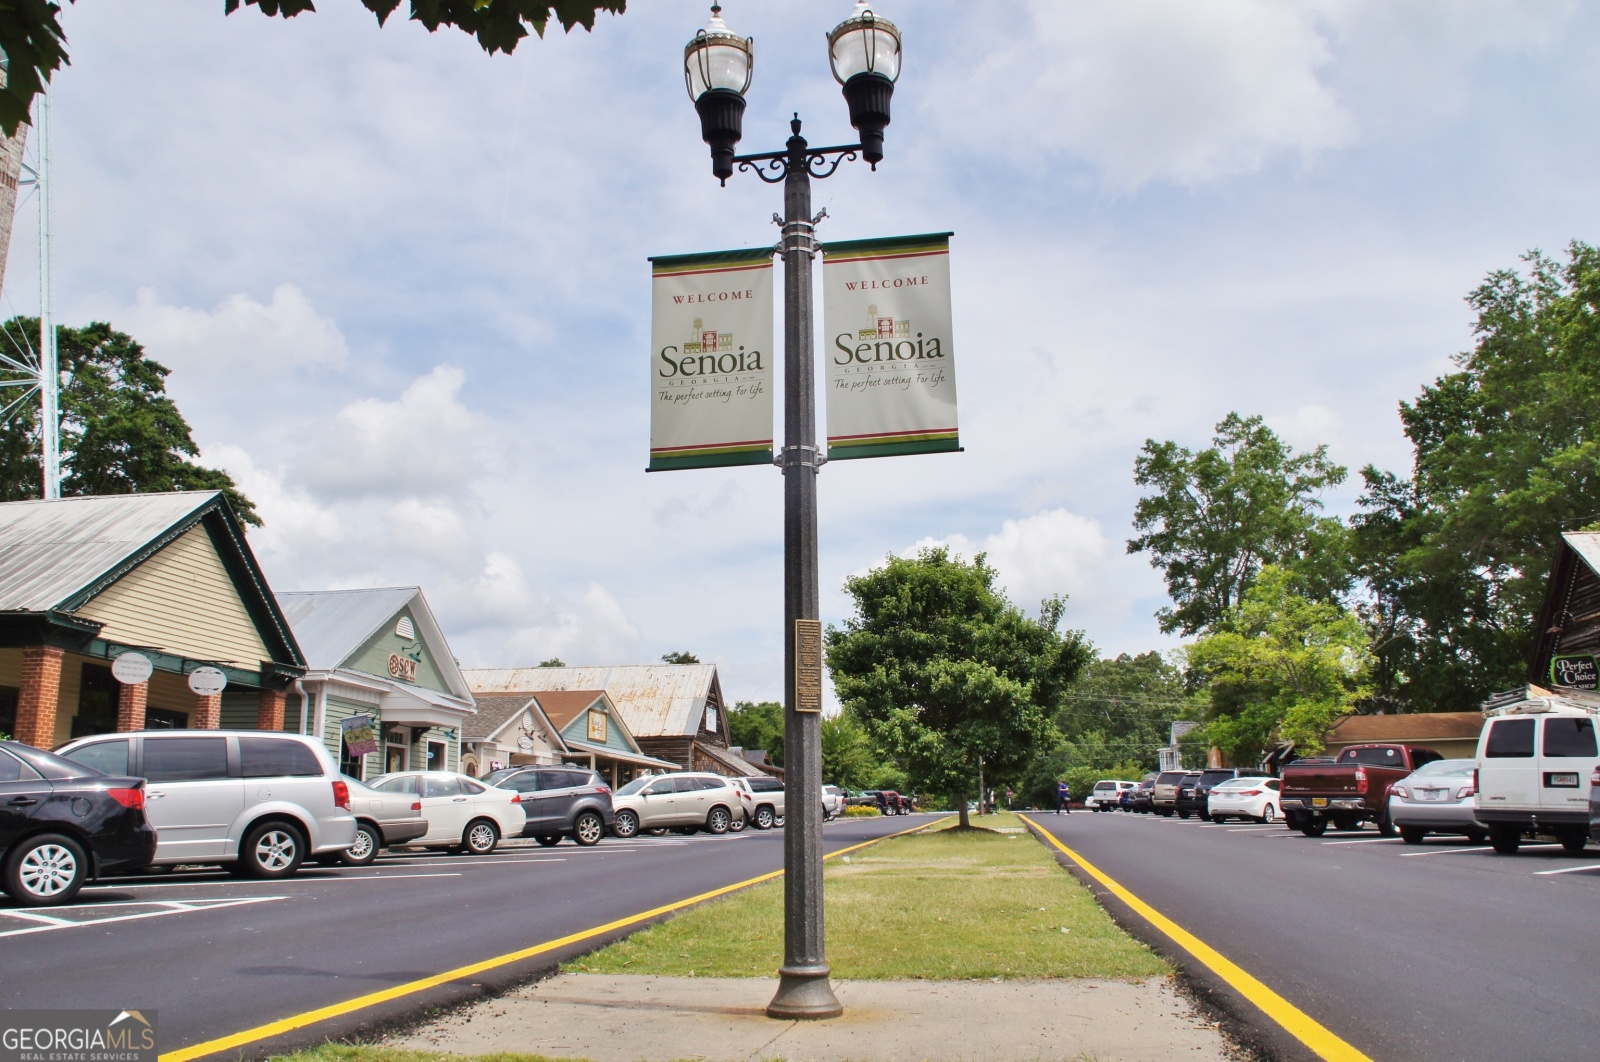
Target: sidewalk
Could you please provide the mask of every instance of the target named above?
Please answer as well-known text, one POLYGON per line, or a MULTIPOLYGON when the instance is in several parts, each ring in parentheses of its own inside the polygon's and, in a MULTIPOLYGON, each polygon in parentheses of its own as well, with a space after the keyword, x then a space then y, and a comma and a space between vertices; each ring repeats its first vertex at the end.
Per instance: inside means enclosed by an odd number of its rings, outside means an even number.
POLYGON ((458 1012, 385 1046, 468 1055, 515 1052, 619 1062, 679 1060, 807 1060, 811 1062, 1029 1062, 1047 1060, 1098 1062, 1220 1062, 1231 1057, 1224 1037, 1163 979, 1143 983, 1085 980, 978 982, 871 981, 833 982, 845 1015, 832 1021, 782 1022, 765 1018, 763 1009, 775 990, 776 980, 564 974, 458 1012))

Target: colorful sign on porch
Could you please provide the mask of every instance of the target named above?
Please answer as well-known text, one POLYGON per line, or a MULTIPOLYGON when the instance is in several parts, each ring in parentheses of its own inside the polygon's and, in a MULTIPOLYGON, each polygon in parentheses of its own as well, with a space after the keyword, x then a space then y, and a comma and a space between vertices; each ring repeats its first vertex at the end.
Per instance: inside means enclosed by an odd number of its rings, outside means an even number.
POLYGON ((832 460, 959 450, 949 267, 949 233, 825 243, 823 268, 828 458, 832 460))
POLYGON ((352 758, 361 757, 378 751, 376 721, 375 717, 367 715, 348 716, 341 721, 341 730, 346 756, 352 758))
POLYGON ((770 248, 652 257, 651 437, 649 471, 771 463, 773 447, 773 262, 770 248))
POLYGON ((1597 668, 1597 657, 1593 654, 1573 654, 1553 657, 1551 664, 1551 683, 1559 688, 1595 691, 1600 688, 1600 668, 1597 668))

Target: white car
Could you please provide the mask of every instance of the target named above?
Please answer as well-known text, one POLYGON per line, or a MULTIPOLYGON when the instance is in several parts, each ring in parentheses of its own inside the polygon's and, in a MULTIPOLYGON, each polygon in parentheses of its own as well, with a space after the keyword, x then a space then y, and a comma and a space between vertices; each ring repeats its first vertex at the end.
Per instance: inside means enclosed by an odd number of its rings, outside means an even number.
POLYGON ((613 832, 618 838, 631 839, 642 829, 675 828, 691 834, 702 828, 713 834, 726 833, 746 815, 740 792, 732 783, 736 780, 715 774, 686 772, 637 778, 623 786, 612 796, 615 813, 613 832))
POLYGON ((1600 695, 1564 690, 1561 695, 1531 695, 1519 702, 1495 709, 1480 735, 1475 764, 1477 776, 1474 819, 1487 828, 1491 845, 1499 854, 1515 854, 1524 835, 1553 834, 1570 853, 1581 852, 1589 839, 1588 783, 1591 775, 1600 765, 1595 716, 1600 713, 1600 695))
POLYGON ((1132 791, 1138 783, 1122 780, 1098 780, 1085 802, 1085 806, 1096 812, 1117 810, 1121 795, 1124 791, 1132 791))
POLYGON ((453 772, 435 771, 411 771, 382 775, 368 783, 370 788, 387 793, 409 793, 418 795, 422 814, 428 824, 428 832, 408 843, 428 847, 443 847, 453 851, 481 855, 493 852, 502 837, 521 837, 526 818, 519 793, 486 785, 474 778, 453 772))
POLYGON ((1211 789, 1207 798, 1207 812, 1213 821, 1220 822, 1228 818, 1248 819, 1265 824, 1275 822, 1280 810, 1280 779, 1268 777, 1239 777, 1222 781, 1211 789))
POLYGON ((760 831, 783 825, 786 806, 786 793, 783 781, 770 776, 758 776, 733 778, 729 780, 742 794, 741 801, 745 809, 749 824, 760 831))
POLYGON ((846 797, 844 792, 839 786, 825 785, 822 788, 822 811, 824 820, 831 820, 842 815, 846 804, 846 797))

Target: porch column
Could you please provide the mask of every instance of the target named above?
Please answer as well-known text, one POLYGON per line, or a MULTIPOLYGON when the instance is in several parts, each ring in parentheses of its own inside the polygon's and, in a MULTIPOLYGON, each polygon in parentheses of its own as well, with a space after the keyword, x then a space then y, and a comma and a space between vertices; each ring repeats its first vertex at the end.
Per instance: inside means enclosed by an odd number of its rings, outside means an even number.
POLYGON ((257 729, 282 732, 284 725, 287 691, 282 689, 275 690, 262 690, 258 695, 258 706, 257 729))
POLYGON ((45 750, 55 745, 56 723, 64 650, 55 647, 40 646, 23 648, 22 676, 18 702, 16 740, 45 750))
POLYGON ((195 695, 196 704, 192 717, 193 728, 200 729, 220 729, 220 719, 221 693, 209 695, 195 695))
POLYGON ((147 681, 135 684, 119 684, 117 722, 117 732, 129 732, 145 729, 146 713, 149 685, 147 681))

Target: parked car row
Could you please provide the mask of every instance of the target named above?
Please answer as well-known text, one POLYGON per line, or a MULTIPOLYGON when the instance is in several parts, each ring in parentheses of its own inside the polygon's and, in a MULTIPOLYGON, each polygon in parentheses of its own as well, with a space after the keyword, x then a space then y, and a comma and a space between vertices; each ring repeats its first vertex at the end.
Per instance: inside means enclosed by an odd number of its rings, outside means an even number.
MULTIPOLYGON (((14 741, 0 741, 0 889, 25 906, 69 902, 90 878, 156 867, 211 864, 243 876, 269 879, 293 876, 306 861, 367 865, 385 848, 413 845, 473 854, 490 854, 504 838, 530 838, 549 846, 569 837, 581 846, 598 844, 607 832, 628 839, 644 828, 721 833, 751 824, 760 830, 784 824, 784 787, 779 779, 686 772, 639 778, 615 794, 594 770, 575 766, 520 766, 497 771, 482 779, 447 771, 402 771, 360 782, 344 776, 321 743, 308 736, 263 731, 165 730, 90 736, 71 741, 50 753, 14 741)), ((823 792, 824 818, 842 814, 846 795, 833 786, 823 792)))

